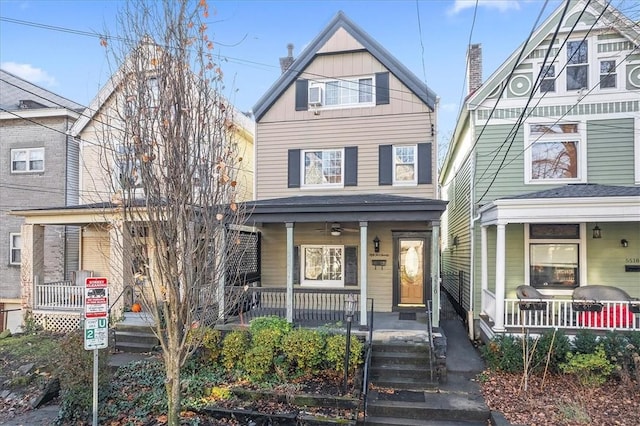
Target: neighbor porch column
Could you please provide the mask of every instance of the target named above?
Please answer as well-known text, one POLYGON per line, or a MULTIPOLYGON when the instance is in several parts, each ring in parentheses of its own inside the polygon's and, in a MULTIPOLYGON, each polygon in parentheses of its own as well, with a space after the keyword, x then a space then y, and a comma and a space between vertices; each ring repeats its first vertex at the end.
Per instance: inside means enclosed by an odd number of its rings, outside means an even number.
POLYGON ((496 267, 495 276, 496 282, 495 289, 496 313, 495 318, 494 331, 500 332, 504 331, 504 309, 505 287, 506 250, 505 233, 506 224, 498 224, 497 227, 496 250, 496 267))
MULTIPOLYGON (((111 314, 116 318, 120 318, 124 310, 124 306, 125 302, 124 297, 119 297, 124 290, 125 284, 125 266, 124 268, 125 259, 130 264, 132 254, 130 244, 130 232, 126 237, 124 229, 128 229, 123 222, 114 222, 109 231, 110 250, 109 253, 109 274, 108 279, 110 307, 113 300, 117 300, 111 310, 111 314)), ((135 300, 137 288, 132 285, 135 300)), ((142 301, 146 310, 150 306, 142 301)))
POLYGON ((44 284, 44 234, 45 230, 44 226, 38 225, 21 225, 21 232, 22 245, 21 254, 21 301, 23 310, 32 310, 36 308, 37 300, 36 285, 40 284, 44 284))
POLYGON ((294 222, 286 222, 286 251, 287 255, 286 262, 287 273, 286 274, 287 279, 286 286, 286 318, 289 323, 293 323, 293 293, 294 271, 294 222))
MULTIPOLYGON (((488 282, 488 255, 487 251, 488 245, 488 235, 486 226, 481 226, 481 279, 481 287, 482 291, 481 296, 481 311, 483 310, 485 305, 484 300, 485 291, 489 289, 488 282)), ((470 308, 473 309, 473 307, 470 308)))
POLYGON ((368 228, 368 222, 364 221, 359 223, 360 229, 360 326, 367 327, 367 301, 368 285, 367 264, 368 260, 367 256, 368 228))
POLYGON ((432 228, 431 251, 431 272, 432 294, 432 323, 433 327, 439 327, 440 309, 440 246, 439 242, 440 236, 440 221, 432 221, 432 228))
MULTIPOLYGON (((218 304, 218 318, 225 320, 229 311, 227 309, 227 290, 226 292, 227 284, 226 285, 227 277, 227 256, 228 252, 227 241, 227 230, 225 226, 216 242, 218 249, 218 261, 221 266, 219 269, 219 278, 217 283, 216 296, 216 300, 218 304)), ((239 297, 235 294, 229 296, 231 299, 230 304, 239 297)))

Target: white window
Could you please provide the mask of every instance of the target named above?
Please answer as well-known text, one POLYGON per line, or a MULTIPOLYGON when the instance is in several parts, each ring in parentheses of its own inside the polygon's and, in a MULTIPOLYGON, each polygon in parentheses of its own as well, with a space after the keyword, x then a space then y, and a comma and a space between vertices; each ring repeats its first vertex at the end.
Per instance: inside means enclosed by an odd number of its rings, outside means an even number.
POLYGON ((555 86, 556 77, 555 72, 555 65, 547 65, 542 68, 541 73, 540 92, 542 93, 551 92, 555 92, 556 89, 555 86))
POLYGON ((22 241, 20 233, 10 233, 10 256, 9 263, 13 265, 21 265, 21 259, 22 241))
POLYGON ((310 103, 318 104, 330 107, 348 106, 369 105, 374 105, 375 98, 374 93, 374 82, 373 77, 367 77, 311 82, 310 87, 310 103), (318 102, 317 96, 324 97, 318 102), (317 88, 320 88, 319 92, 317 88))
POLYGON ((136 158, 132 147, 127 147, 123 145, 118 145, 116 149, 113 174, 115 181, 116 188, 127 190, 142 187, 140 164, 140 160, 136 158))
POLYGON ((616 83, 617 78, 616 69, 616 60, 601 60, 600 63, 600 89, 611 88, 616 88, 617 84, 616 83))
POLYGON ((582 182, 586 173, 583 169, 586 162, 586 155, 585 148, 581 142, 583 138, 581 124, 574 122, 566 123, 535 123, 529 124, 525 140, 525 170, 527 183, 553 183, 582 182))
POLYGON ((589 71, 588 56, 588 45, 586 41, 582 40, 583 41, 569 41, 567 44, 567 61, 566 74, 567 90, 578 90, 589 87, 588 78, 589 71))
POLYGON ((303 151, 302 154, 304 163, 303 176, 303 184, 306 186, 343 186, 343 180, 344 166, 342 149, 327 150, 303 151))
POLYGON ((409 146, 393 146, 393 159, 394 163, 393 172, 393 183, 401 185, 404 184, 416 184, 417 180, 417 145, 411 145, 409 146))
POLYGON ((35 172, 40 172, 44 171, 44 148, 32 148, 28 149, 11 149, 11 169, 12 173, 35 172))
POLYGON ((580 226, 576 224, 530 224, 529 229, 529 243, 528 247, 529 279, 530 285, 537 288, 562 289, 572 289, 580 285, 580 226))
POLYGON ((301 252, 302 271, 301 284, 311 286, 338 287, 344 287, 344 246, 338 246, 308 245, 303 245, 301 252))

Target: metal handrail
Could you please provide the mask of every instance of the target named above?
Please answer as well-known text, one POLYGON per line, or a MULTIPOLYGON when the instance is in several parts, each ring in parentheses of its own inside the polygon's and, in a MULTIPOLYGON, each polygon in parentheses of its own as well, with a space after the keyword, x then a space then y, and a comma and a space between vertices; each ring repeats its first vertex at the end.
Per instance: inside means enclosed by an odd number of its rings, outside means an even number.
POLYGON ((123 296, 127 290, 130 290, 131 297, 130 298, 131 305, 133 304, 134 298, 134 290, 132 285, 125 285, 123 289, 116 298, 113 303, 109 306, 108 311, 109 316, 111 319, 111 310, 115 305, 123 296))
POLYGON ((427 301, 427 316, 428 334, 428 338, 430 347, 429 364, 430 378, 433 382, 433 368, 435 360, 434 358, 435 346, 433 340, 433 336, 432 313, 432 300, 427 301))
POLYGON ((370 364, 372 353, 373 324, 374 299, 369 297, 370 305, 370 309, 368 313, 369 327, 366 347, 366 351, 363 375, 363 383, 362 398, 364 409, 364 414, 363 418, 365 424, 366 422, 368 399, 369 377, 370 364))

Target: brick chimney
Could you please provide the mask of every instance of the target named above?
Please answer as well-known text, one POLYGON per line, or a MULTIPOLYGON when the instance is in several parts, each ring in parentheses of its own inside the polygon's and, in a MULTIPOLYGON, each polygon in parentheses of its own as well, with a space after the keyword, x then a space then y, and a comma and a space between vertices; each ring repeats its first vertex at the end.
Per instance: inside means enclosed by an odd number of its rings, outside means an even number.
POLYGON ((288 52, 288 56, 280 58, 280 64, 282 73, 285 73, 289 68, 294 61, 293 52, 294 45, 290 42, 287 46, 288 52))
POLYGON ((482 84, 482 51, 481 44, 471 44, 468 49, 467 62, 467 86, 469 95, 474 93, 482 84))

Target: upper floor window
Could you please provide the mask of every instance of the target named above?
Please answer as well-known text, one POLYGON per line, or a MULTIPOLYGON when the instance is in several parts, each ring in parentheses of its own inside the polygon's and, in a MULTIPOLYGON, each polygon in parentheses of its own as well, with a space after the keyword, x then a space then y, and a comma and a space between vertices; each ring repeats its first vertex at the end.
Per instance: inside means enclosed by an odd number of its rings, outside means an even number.
POLYGON ((343 149, 331 149, 327 150, 303 151, 304 164, 303 177, 303 184, 311 186, 337 186, 343 184, 343 149))
POLYGON ((555 86, 556 77, 555 72, 555 65, 547 65, 542 68, 541 73, 540 92, 544 93, 549 92, 555 92, 556 89, 555 86))
POLYGON ((44 153, 44 148, 32 148, 28 149, 11 149, 11 169, 12 173, 33 172, 40 172, 44 171, 44 162, 45 158, 44 153))
POLYGON ((568 180, 581 180, 581 168, 580 164, 584 164, 586 160, 581 144, 582 137, 579 123, 536 123, 529 125, 528 134, 525 140, 525 154, 526 161, 525 166, 527 170, 529 183, 548 183, 556 181, 561 182, 568 180))
POLYGON ((309 87, 309 104, 313 106, 349 106, 366 104, 372 106, 375 100, 374 95, 374 85, 372 76, 363 78, 330 80, 319 82, 312 82, 309 87))
POLYGON ((13 265, 17 265, 21 264, 21 259, 22 241, 20 233, 10 233, 10 256, 9 263, 13 265))
POLYGON ((393 157, 394 161, 394 167, 393 171, 394 173, 393 180, 394 184, 415 184, 417 180, 416 172, 417 168, 417 145, 411 145, 409 146, 394 146, 393 149, 394 153, 393 157))
POLYGON ((616 69, 616 60, 601 60, 600 63, 600 88, 616 88, 616 82, 617 78, 616 69))
POLYGON ((115 178, 116 188, 126 190, 138 188, 142 187, 140 164, 140 160, 136 158, 132 147, 128 147, 123 145, 118 145, 116 149, 113 175, 115 178))
POLYGON ((588 45, 586 41, 582 40, 583 41, 569 41, 567 44, 567 66, 566 70, 567 90, 578 90, 589 87, 588 82, 588 45))

